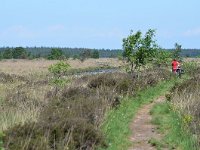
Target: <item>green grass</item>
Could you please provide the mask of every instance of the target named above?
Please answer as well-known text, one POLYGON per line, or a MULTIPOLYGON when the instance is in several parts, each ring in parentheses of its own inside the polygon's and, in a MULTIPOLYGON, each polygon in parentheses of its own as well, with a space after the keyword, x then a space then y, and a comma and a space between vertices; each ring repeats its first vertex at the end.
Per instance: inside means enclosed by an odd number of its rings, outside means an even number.
POLYGON ((4 133, 0 132, 0 150, 3 150, 3 141, 2 140, 3 134, 4 133))
POLYGON ((153 117, 152 122, 154 124, 158 126, 158 131, 160 131, 164 136, 165 134, 164 138, 159 141, 155 141, 158 143, 162 143, 157 146, 157 149, 161 148, 162 146, 164 147, 168 146, 167 147, 171 149, 191 150, 198 150, 197 141, 194 136, 192 136, 188 129, 185 127, 182 119, 180 115, 178 115, 178 113, 173 110, 169 103, 165 102, 163 103, 157 104, 152 108, 151 113, 153 117))
POLYGON ((159 84, 154 87, 150 87, 147 89, 138 93, 138 96, 134 98, 128 97, 123 100, 121 105, 116 109, 112 110, 108 113, 105 121, 102 127, 103 130, 106 136, 106 141, 108 141, 108 150, 115 150, 128 149, 128 148, 131 144, 128 138, 130 137, 131 133, 129 126, 139 108, 143 105, 151 102, 155 99, 161 95, 164 95, 166 91, 167 91, 173 86, 175 81, 170 80, 172 81, 167 81, 159 83, 159 84))
POLYGON ((152 146, 157 148, 157 150, 161 150, 166 146, 161 142, 156 139, 152 138, 147 142, 152 145, 152 146))

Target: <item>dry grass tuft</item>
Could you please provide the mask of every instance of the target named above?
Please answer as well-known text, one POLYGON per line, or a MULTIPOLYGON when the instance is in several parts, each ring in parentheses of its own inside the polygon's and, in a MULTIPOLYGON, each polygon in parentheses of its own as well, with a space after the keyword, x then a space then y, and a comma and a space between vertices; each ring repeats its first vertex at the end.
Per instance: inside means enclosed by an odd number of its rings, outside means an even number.
MULTIPOLYGON (((200 113, 200 103, 199 99, 200 95, 200 78, 199 76, 200 72, 197 71, 195 76, 183 83, 174 87, 171 92, 168 96, 168 100, 172 102, 174 106, 174 110, 175 109, 180 112, 181 115, 183 119, 183 122, 185 126, 190 128, 193 134, 195 134, 200 139, 199 134, 200 136, 200 126, 199 128, 200 121, 200 117, 199 119, 200 113)), ((199 70, 200 70, 200 69, 196 69, 199 70)))
POLYGON ((8 84, 9 83, 5 84, 10 87, 3 87, 7 90, 6 92, 3 88, 1 91, 5 95, 2 97, 3 101, 0 106, 1 115, 0 116, 0 123, 1 121, 0 127, 0 131, 7 129, 10 127, 14 126, 17 124, 23 124, 28 121, 36 121, 41 110, 47 103, 44 99, 45 93, 50 90, 50 87, 46 81, 45 82, 37 81, 35 82, 28 81, 24 82, 19 82, 8 84))

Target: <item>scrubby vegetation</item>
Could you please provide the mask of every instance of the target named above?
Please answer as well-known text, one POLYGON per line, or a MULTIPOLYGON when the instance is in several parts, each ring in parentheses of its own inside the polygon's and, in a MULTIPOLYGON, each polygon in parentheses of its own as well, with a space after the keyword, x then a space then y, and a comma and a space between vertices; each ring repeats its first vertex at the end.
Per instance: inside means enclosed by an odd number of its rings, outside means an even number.
POLYGON ((18 76, 16 75, 11 75, 2 73, 1 79, 1 103, 0 108, 1 112, 0 119, 1 124, 0 125, 0 132, 7 129, 8 128, 20 123, 22 124, 27 121, 29 120, 31 121, 36 120, 39 113, 42 108, 45 104, 44 98, 45 92, 49 91, 50 89, 49 85, 48 84, 48 79, 42 80, 34 80, 30 78, 18 76), (8 78, 9 80, 6 79, 8 78))
POLYGON ((103 122, 105 113, 109 110, 117 107, 122 101, 124 96, 129 95, 136 95, 137 92, 155 84, 162 80, 171 78, 170 71, 159 69, 150 69, 143 72, 139 78, 135 78, 131 75, 126 73, 113 73, 90 76, 86 76, 75 80, 64 87, 49 89, 53 87, 48 84, 49 80, 26 82, 17 86, 6 94, 4 104, 1 106, 3 111, 1 121, 6 122, 1 128, 4 132, 3 141, 4 147, 8 149, 93 149, 98 146, 103 147, 107 146, 104 135, 100 129, 100 126, 103 122), (12 123, 8 123, 7 119, 12 120, 12 123), (13 114, 16 114, 20 117, 18 118, 13 114), (12 116, 16 118, 9 118, 12 116))
POLYGON ((199 134, 200 136, 200 126, 199 128, 200 121, 199 117, 200 113, 200 103, 199 98, 200 90, 199 92, 200 86, 200 76, 199 78, 200 73, 200 69, 198 68, 196 69, 194 69, 191 73, 191 79, 188 80, 179 85, 177 85, 172 89, 170 94, 168 96, 168 101, 170 101, 173 105, 173 109, 174 109, 179 112, 181 116, 183 119, 184 126, 191 130, 192 132, 192 133, 200 139, 199 134))

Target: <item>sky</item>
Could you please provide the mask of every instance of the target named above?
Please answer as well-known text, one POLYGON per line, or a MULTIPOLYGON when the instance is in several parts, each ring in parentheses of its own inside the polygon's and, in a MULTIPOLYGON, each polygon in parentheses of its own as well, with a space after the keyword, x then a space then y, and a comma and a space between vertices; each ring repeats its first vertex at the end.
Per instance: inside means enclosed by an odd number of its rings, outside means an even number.
POLYGON ((20 46, 27 47, 40 46, 81 48, 114 49, 122 49, 122 39, 127 37, 132 29, 136 33, 139 29, 144 34, 150 29, 156 29, 155 39, 158 45, 164 48, 174 48, 175 43, 182 45, 182 48, 200 48, 200 0, 120 0, 0 0, 0 47, 15 47, 20 46))

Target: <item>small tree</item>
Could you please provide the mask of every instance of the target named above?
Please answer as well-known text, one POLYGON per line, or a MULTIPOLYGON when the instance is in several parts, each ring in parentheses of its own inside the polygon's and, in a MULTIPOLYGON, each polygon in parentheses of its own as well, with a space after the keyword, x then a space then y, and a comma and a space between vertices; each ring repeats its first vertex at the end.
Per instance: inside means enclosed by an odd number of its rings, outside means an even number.
POLYGON ((28 54, 26 50, 22 47, 18 47, 14 48, 14 49, 12 53, 13 53, 13 58, 18 59, 24 59, 28 57, 28 54))
POLYGON ((4 53, 0 52, 0 60, 4 59, 3 58, 3 54, 4 53))
POLYGON ((85 59, 90 58, 91 58, 92 52, 91 54, 91 50, 87 49, 88 50, 84 50, 80 55, 80 60, 83 62, 85 59))
POLYGON ((92 53, 92 58, 98 59, 99 57, 99 51, 98 50, 94 50, 92 53))
POLYGON ((171 60, 172 54, 170 51, 160 50, 159 49, 156 53, 155 59, 155 63, 154 64, 159 67, 163 66, 167 66, 171 60))
POLYGON ((79 59, 80 57, 80 56, 75 54, 74 56, 73 54, 73 60, 79 59))
POLYGON ((155 35, 155 30, 149 29, 146 33, 144 37, 142 37, 142 35, 141 31, 138 31, 134 34, 132 30, 131 33, 128 37, 123 39, 123 49, 124 51, 123 56, 125 56, 130 64, 131 68, 131 72, 133 72, 133 67, 135 64, 135 69, 141 70, 140 69, 140 67, 146 65, 147 63, 152 61, 155 56, 156 50, 159 48, 153 39, 153 38, 155 35))
POLYGON ((68 59, 70 58, 70 54, 68 53, 65 54, 65 59, 69 60, 68 59))
POLYGON ((180 45, 177 43, 175 43, 175 48, 172 54, 174 59, 180 59, 181 57, 181 45, 180 45))
POLYGON ((6 49, 3 53, 3 58, 5 59, 9 59, 13 58, 13 54, 11 49, 6 49))
POLYGON ((53 81, 52 79, 53 84, 55 84, 57 86, 64 86, 67 82, 67 80, 63 78, 63 75, 69 70, 70 66, 69 64, 62 61, 61 61, 57 63, 52 65, 48 68, 49 72, 53 74, 53 81))
POLYGON ((48 59, 53 60, 60 60, 65 58, 64 53, 61 49, 53 48, 51 51, 50 55, 48 55, 48 59))
POLYGON ((130 35, 126 38, 123 39, 123 48, 124 52, 123 55, 127 58, 127 62, 130 63, 131 67, 131 71, 133 71, 133 67, 135 62, 136 62, 136 52, 138 51, 141 44, 141 34, 143 34, 139 31, 137 31, 134 35, 133 33, 132 29, 130 35))

